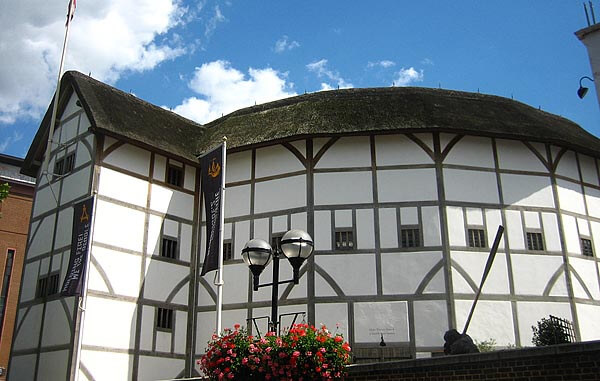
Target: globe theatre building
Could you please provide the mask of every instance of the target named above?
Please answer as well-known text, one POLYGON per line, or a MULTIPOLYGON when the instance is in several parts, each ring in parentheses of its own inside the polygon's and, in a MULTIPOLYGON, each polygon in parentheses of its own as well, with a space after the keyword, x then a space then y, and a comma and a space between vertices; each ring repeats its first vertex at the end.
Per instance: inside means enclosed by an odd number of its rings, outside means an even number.
MULTIPOLYGON (((305 321, 342 332, 352 345, 358 361, 429 356, 442 350, 444 332, 450 328, 462 329, 478 288, 488 254, 499 224, 506 230, 468 332, 477 340, 495 339, 499 347, 531 345, 532 325, 550 314, 573 321, 577 340, 600 339, 600 211, 599 140, 570 121, 503 97, 446 90, 418 88, 348 89, 307 94, 236 111, 205 125, 197 124, 81 74, 69 71, 64 77, 55 140, 61 143, 51 151, 49 168, 62 171, 57 177, 42 172, 50 115, 46 115, 25 160, 23 172, 38 178, 8 379, 66 380, 79 373, 81 380, 160 379, 195 375, 197 360, 214 330, 216 297, 212 274, 200 277, 205 235, 198 156, 228 138, 225 206, 224 327, 270 314, 271 290, 252 291, 252 276, 240 256, 245 243, 254 237, 273 242, 291 228, 306 230, 314 239, 315 251, 301 269, 299 285, 279 287, 279 313, 306 312, 305 321), (62 284, 70 253, 73 204, 96 194, 86 312, 82 320, 75 298, 61 298, 50 286, 40 291, 40 279, 62 284)), ((291 267, 283 263, 281 278, 291 278, 291 267)), ((268 267, 260 282, 271 281, 268 267)))

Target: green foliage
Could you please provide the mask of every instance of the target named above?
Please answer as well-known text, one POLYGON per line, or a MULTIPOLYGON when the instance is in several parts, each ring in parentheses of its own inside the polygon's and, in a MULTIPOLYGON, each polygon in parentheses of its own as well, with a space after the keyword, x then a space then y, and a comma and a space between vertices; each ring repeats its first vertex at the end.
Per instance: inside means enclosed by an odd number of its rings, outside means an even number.
POLYGON ((3 183, 5 184, 0 184, 0 202, 2 202, 8 196, 10 187, 8 183, 3 183))
POLYGON ((475 343, 480 353, 481 352, 490 352, 495 350, 495 347, 497 343, 495 339, 491 338, 487 339, 489 340, 480 341, 474 340, 475 343))
POLYGON ((533 334, 532 343, 537 346, 545 346, 566 343, 570 342, 568 335, 558 323, 548 318, 543 318, 537 322, 537 327, 532 325, 533 334))

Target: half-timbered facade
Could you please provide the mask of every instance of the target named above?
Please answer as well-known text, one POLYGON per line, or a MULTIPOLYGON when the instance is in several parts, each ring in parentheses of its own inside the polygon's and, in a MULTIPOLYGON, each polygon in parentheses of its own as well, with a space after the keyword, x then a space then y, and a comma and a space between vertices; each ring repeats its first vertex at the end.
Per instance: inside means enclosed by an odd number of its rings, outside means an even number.
MULTIPOLYGON (((477 340, 495 339, 499 346, 531 346, 531 325, 550 314, 572 320, 579 340, 600 339, 600 260, 600 184, 598 156, 600 142, 572 122, 505 98, 443 90, 406 88, 342 90, 310 94, 236 111, 203 127, 80 74, 72 71, 64 76, 59 122, 47 175, 42 167, 50 116, 45 117, 27 157, 24 172, 38 177, 9 375, 9 379, 66 380, 78 373, 81 380, 160 379, 194 375, 198 359, 215 327, 215 294, 212 274, 199 277, 205 233, 201 207, 198 156, 228 136, 224 238, 228 254, 224 271, 224 327, 246 322, 251 317, 269 316, 270 290, 252 291, 250 274, 239 253, 251 237, 274 241, 292 227, 305 230, 314 238, 315 252, 301 270, 300 285, 280 288, 280 313, 306 312, 305 321, 339 330, 349 339, 359 360, 373 357, 412 358, 440 351, 448 327, 463 328, 499 224, 507 228, 468 333, 477 340), (96 199, 87 299, 83 316, 75 298, 62 298, 56 293, 65 275, 70 251, 73 204, 94 195, 96 199), (377 349, 383 337, 386 350, 377 349)), ((291 267, 282 264, 282 278, 291 277, 291 267)), ((269 268, 261 275, 261 282, 270 282, 269 268)))

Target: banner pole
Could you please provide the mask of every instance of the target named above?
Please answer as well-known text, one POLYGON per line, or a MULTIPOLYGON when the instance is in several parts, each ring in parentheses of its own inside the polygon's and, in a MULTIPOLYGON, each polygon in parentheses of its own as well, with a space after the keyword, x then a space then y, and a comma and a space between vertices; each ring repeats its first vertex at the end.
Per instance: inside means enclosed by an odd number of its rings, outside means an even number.
POLYGON ((75 4, 73 0, 70 0, 68 8, 66 27, 61 57, 57 82, 57 85, 53 102, 53 108, 50 123, 50 127, 44 160, 42 168, 41 167, 42 174, 48 174, 49 157, 52 149, 53 140, 53 136, 56 124, 56 117, 58 106, 61 82, 61 79, 63 71, 67 48, 71 21, 75 10, 75 4))
POLYGON ((502 236, 505 228, 501 225, 499 225, 496 236, 491 249, 490 252, 479 287, 474 300, 469 314, 464 327, 462 334, 465 335, 469 326, 477 303, 482 292, 482 289, 486 279, 489 274, 492 265, 502 236))
POLYGON ((71 379, 75 381, 79 381, 79 366, 81 358, 81 354, 83 334, 84 321, 87 302, 87 293, 88 289, 90 265, 92 252, 91 253, 93 239, 95 215, 97 201, 97 197, 94 195, 92 211, 92 221, 90 227, 89 236, 87 246, 87 256, 85 264, 85 268, 81 295, 77 296, 77 302, 78 320, 79 324, 78 329, 74 332, 77 336, 77 346, 74 353, 74 359, 72 367, 72 375, 71 379))
POLYGON ((216 331, 217 335, 220 335, 222 328, 222 306, 223 302, 222 293, 222 288, 224 283, 223 278, 223 238, 224 216, 225 194, 226 162, 226 148, 227 138, 223 136, 222 164, 221 185, 220 221, 219 222, 219 240, 217 280, 215 283, 217 290, 216 322, 216 331))

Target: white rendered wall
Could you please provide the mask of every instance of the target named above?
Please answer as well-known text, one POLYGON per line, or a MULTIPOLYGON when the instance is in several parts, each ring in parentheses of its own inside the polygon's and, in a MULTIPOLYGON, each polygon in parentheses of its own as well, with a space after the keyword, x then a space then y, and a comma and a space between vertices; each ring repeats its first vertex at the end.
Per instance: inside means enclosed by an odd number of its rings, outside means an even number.
POLYGON ((38 279, 57 273, 59 277, 58 288, 62 285, 70 253, 72 218, 72 205, 77 202, 91 195, 91 187, 96 139, 89 131, 90 123, 83 109, 76 105, 78 97, 74 92, 59 116, 54 135, 54 141, 61 144, 51 152, 48 169, 49 175, 38 174, 28 244, 23 275, 22 288, 14 338, 14 344, 10 369, 11 379, 46 380, 65 380, 68 376, 67 365, 72 353, 69 348, 72 341, 74 298, 61 298, 57 294, 43 297, 36 297, 38 279), (60 176, 52 176, 56 161, 70 154, 75 154, 74 167, 70 172, 60 176), (31 354, 39 351, 39 355, 31 354))
POLYGON ((134 362, 138 370, 138 379, 152 379, 157 375, 174 378, 183 372, 187 330, 187 313, 189 282, 189 264, 192 253, 193 225, 195 198, 196 167, 107 137, 103 164, 99 169, 98 192, 92 252, 93 262, 90 272, 88 312, 85 321, 83 336, 84 349, 81 359, 82 364, 95 379, 110 377, 117 379, 131 378, 134 362), (173 327, 171 331, 157 330, 156 325, 157 305, 163 308, 179 307, 173 311, 173 327), (182 188, 165 183, 167 165, 175 165, 183 169, 184 176, 182 188), (161 241, 164 235, 177 241, 176 256, 174 260, 160 256, 161 241), (115 362, 115 369, 107 373, 100 363, 110 357, 115 362), (125 355, 120 352, 135 350, 138 335, 140 340, 139 347, 145 354, 125 355), (140 306, 136 300, 140 297, 154 305, 140 306), (108 327, 113 327, 110 334, 104 334, 108 327))

